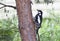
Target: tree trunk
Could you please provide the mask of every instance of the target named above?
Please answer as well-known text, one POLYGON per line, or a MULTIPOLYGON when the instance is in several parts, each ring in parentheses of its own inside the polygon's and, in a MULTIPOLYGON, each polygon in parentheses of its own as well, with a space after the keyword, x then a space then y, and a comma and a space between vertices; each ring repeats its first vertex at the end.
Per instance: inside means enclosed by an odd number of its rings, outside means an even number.
POLYGON ((19 30, 21 35, 22 41, 36 41, 36 37, 35 28, 32 17, 31 4, 30 0, 16 0, 17 11, 19 24, 19 30))

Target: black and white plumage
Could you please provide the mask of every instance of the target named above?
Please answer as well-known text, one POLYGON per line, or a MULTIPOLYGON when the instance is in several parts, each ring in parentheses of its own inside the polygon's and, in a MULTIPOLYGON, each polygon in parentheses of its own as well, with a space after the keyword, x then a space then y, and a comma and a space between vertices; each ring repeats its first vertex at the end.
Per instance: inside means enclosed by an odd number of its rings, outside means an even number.
POLYGON ((34 22, 36 26, 36 34, 38 34, 38 31, 41 26, 42 20, 42 16, 43 12, 41 10, 37 10, 38 12, 34 18, 34 22))
MULTIPOLYGON (((42 14, 44 13, 41 10, 37 10, 37 14, 35 15, 35 17, 33 16, 34 18, 33 18, 33 21, 34 21, 36 27, 35 27, 35 32, 36 32, 36 39, 37 39, 37 41, 40 41, 40 37, 38 31, 41 26, 42 23, 42 14)), ((33 15, 34 15, 34 14, 33 15)))

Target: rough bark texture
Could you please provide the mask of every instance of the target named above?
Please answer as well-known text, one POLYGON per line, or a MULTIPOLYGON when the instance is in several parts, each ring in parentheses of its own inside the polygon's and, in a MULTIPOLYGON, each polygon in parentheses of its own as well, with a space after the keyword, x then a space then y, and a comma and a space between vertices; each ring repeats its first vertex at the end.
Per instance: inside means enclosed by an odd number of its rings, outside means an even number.
POLYGON ((23 41, 36 41, 36 35, 34 27, 35 27, 33 22, 32 15, 31 11, 32 13, 31 9, 31 5, 30 0, 16 0, 17 11, 19 23, 19 28, 22 40, 23 41))

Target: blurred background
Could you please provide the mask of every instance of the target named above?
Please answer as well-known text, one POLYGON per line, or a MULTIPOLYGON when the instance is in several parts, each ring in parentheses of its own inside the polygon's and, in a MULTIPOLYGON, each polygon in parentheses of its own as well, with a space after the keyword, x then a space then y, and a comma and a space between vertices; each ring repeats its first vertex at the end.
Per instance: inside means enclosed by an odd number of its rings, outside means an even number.
MULTIPOLYGON (((43 12, 43 16, 42 27, 39 29, 40 41, 60 41, 60 0, 31 0, 33 4, 31 4, 32 9, 31 7, 32 10, 32 13, 34 17, 37 13, 37 9, 44 11, 43 12)), ((18 21, 16 9, 9 7, 5 7, 1 9, 0 10, 0 41, 21 41, 21 40, 18 29, 18 21)), ((15 0, 10 1, 12 0, 0 0, 0 3, 2 3, 8 5, 16 6, 16 4, 15 0)), ((4 6, 0 4, 0 8, 1 7, 4 6)))

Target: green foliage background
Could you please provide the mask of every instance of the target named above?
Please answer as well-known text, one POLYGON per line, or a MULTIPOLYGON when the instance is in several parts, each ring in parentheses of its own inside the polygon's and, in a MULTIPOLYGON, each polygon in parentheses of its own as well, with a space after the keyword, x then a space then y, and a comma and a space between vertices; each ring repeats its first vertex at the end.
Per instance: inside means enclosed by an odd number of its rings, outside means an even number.
POLYGON ((21 40, 19 36, 20 36, 18 28, 18 22, 17 17, 14 16, 11 20, 11 18, 5 19, 0 20, 0 41, 20 41, 21 40))

